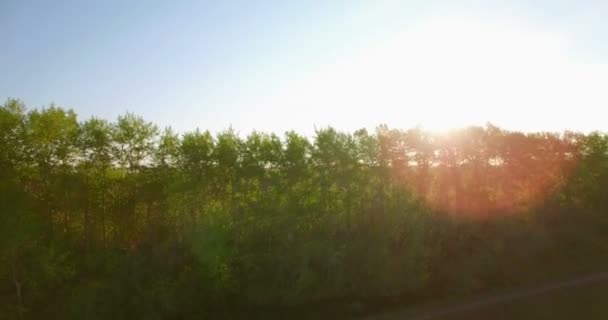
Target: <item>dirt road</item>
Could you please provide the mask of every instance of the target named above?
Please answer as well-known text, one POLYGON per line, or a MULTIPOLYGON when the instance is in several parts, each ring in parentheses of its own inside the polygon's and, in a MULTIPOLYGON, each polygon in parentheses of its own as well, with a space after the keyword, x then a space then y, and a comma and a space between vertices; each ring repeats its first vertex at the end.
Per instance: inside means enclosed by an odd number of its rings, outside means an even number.
POLYGON ((465 303, 449 306, 443 306, 435 310, 431 310, 415 312, 410 311, 396 311, 380 315, 364 318, 368 320, 395 320, 400 319, 423 320, 438 319, 442 317, 456 313, 468 311, 482 307, 506 302, 518 299, 541 295, 556 290, 582 286, 604 281, 608 281, 608 272, 602 272, 588 275, 564 281, 550 283, 542 286, 517 290, 509 293, 494 295, 465 303))

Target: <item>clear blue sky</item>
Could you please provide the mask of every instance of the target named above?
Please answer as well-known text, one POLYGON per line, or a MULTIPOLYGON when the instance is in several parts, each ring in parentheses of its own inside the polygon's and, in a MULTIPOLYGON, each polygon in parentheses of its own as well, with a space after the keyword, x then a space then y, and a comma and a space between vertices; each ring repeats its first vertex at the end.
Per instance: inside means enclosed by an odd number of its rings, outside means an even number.
POLYGON ((32 109, 53 103, 76 110, 82 120, 93 115, 110 119, 129 110, 163 126, 170 125, 180 131, 199 128, 215 131, 232 126, 243 133, 255 129, 280 132, 290 129, 310 133, 316 126, 334 125, 341 129, 372 128, 381 122, 404 128, 421 123, 437 128, 492 122, 517 129, 542 130, 578 129, 608 129, 608 124, 597 119, 608 109, 605 85, 608 78, 608 6, 597 1, 470 1, 400 1, 313 0, 305 1, 21 1, 1 0, 0 5, 0 98, 19 97, 32 109), (536 82, 549 83, 537 88, 536 82))

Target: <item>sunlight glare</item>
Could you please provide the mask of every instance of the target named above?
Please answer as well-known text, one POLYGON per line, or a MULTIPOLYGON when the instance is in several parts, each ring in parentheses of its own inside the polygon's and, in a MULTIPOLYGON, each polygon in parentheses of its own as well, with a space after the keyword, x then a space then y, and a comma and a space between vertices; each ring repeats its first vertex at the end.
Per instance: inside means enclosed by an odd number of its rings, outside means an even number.
POLYGON ((405 30, 396 36, 345 59, 286 87, 270 104, 278 107, 288 105, 304 111, 299 119, 319 124, 317 115, 322 114, 325 122, 346 128, 374 126, 382 122, 397 127, 420 125, 428 129, 442 131, 469 125, 482 125, 489 122, 515 130, 531 130, 559 128, 565 121, 578 128, 582 118, 573 118, 570 113, 572 108, 583 103, 590 110, 606 104, 608 100, 599 84, 608 81, 608 69, 576 62, 569 54, 567 41, 556 34, 525 28, 519 25, 474 19, 442 17, 427 20, 405 30))

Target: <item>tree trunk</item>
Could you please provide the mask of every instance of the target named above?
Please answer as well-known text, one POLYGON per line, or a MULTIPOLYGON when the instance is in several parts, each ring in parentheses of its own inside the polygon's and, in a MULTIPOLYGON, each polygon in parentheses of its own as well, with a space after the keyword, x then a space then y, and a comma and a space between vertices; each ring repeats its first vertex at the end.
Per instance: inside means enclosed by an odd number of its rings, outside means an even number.
POLYGON ((22 285, 17 276, 17 269, 15 264, 16 257, 13 257, 11 264, 12 278, 13 283, 15 287, 15 291, 17 300, 17 312, 18 318, 19 320, 23 319, 23 315, 24 307, 23 309, 22 289, 22 285))
POLYGON ((106 213, 105 194, 105 186, 102 186, 102 213, 101 217, 102 231, 102 245, 105 250, 106 247, 106 213))
POLYGON ((67 189, 64 193, 64 203, 66 207, 65 209, 64 207, 65 212, 64 213, 64 232, 67 238, 69 236, 68 232, 69 228, 69 208, 67 208, 68 198, 67 189))
POLYGON ((85 248, 87 255, 90 250, 90 226, 89 215, 90 205, 89 200, 87 195, 86 205, 85 206, 83 221, 84 219, 84 236, 85 248))

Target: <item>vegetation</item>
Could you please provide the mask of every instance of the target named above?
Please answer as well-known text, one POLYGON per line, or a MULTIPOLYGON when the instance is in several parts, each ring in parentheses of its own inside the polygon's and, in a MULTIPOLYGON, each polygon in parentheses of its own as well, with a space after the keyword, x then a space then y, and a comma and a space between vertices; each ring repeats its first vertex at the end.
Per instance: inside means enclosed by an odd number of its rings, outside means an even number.
POLYGON ((601 133, 514 133, 492 126, 464 128, 442 136, 419 129, 397 130, 381 126, 373 133, 362 130, 347 134, 328 128, 318 130, 312 139, 289 131, 284 136, 255 132, 243 138, 231 129, 215 134, 198 130, 178 135, 170 129, 163 130, 133 114, 124 114, 114 122, 93 118, 80 123, 73 111, 55 107, 28 111, 19 100, 8 100, 0 109, 0 314, 9 319, 172 319, 203 318, 274 307, 279 308, 324 302, 398 298, 402 301, 468 293, 511 285, 559 266, 578 264, 592 265, 608 254, 608 136, 601 133))

